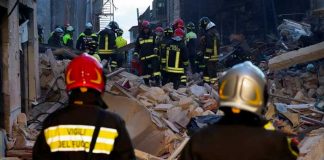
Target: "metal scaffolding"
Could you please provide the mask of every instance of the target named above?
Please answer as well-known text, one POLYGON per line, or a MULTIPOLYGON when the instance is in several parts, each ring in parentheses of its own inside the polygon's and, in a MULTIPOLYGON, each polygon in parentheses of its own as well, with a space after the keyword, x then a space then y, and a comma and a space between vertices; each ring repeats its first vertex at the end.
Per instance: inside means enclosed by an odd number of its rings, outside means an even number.
POLYGON ((103 3, 102 13, 103 14, 99 15, 100 23, 100 30, 104 29, 107 25, 109 22, 114 20, 114 12, 116 8, 114 4, 114 1, 112 0, 104 0, 103 3))

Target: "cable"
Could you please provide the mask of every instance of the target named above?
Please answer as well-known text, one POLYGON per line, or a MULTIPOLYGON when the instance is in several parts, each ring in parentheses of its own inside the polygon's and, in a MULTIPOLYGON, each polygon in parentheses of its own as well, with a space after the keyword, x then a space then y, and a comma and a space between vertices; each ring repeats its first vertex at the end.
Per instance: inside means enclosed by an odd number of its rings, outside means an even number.
POLYGON ((8 17, 10 17, 14 10, 18 5, 19 4, 19 0, 17 0, 14 6, 11 10, 8 15, 8 17))

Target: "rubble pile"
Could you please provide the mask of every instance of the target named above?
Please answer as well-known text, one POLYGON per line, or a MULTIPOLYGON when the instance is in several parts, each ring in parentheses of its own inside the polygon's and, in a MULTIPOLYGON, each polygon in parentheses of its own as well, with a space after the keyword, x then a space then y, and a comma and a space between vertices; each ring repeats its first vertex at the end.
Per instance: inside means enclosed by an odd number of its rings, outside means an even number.
MULTIPOLYGON (((172 82, 161 87, 149 87, 143 84, 141 78, 126 72, 122 72, 111 79, 108 83, 106 89, 111 93, 121 96, 126 96, 140 104, 141 108, 150 114, 150 119, 158 132, 164 133, 161 139, 161 148, 153 152, 150 149, 138 147, 135 140, 135 148, 140 148, 141 150, 162 158, 166 158, 174 156, 175 151, 184 143, 186 143, 188 125, 193 117, 210 115, 219 117, 222 113, 217 112, 218 107, 218 103, 212 95, 211 92, 216 93, 213 89, 196 85, 194 85, 184 88, 174 89, 172 82)), ((121 115, 125 120, 127 124, 133 117, 123 116, 123 111, 119 111, 112 106, 116 105, 108 101, 118 98, 116 97, 110 99, 108 95, 103 98, 110 108, 112 110, 122 114, 121 115)), ((132 138, 132 130, 129 125, 128 127, 131 136, 132 138)), ((127 112, 134 112, 131 109, 127 112)), ((142 125, 146 125, 139 122, 136 122, 142 125)), ((137 113, 133 113, 135 117, 137 113)), ((156 148, 160 148, 157 145, 156 148)))

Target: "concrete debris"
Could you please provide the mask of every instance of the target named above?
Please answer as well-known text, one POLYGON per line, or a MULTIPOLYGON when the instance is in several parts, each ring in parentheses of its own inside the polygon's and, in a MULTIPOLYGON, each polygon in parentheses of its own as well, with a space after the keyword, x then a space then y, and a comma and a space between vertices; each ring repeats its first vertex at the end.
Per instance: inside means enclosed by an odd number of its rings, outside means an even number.
POLYGON ((298 160, 320 160, 324 159, 324 128, 320 128, 318 129, 313 131, 307 134, 306 138, 302 141, 299 147, 300 153, 298 160))

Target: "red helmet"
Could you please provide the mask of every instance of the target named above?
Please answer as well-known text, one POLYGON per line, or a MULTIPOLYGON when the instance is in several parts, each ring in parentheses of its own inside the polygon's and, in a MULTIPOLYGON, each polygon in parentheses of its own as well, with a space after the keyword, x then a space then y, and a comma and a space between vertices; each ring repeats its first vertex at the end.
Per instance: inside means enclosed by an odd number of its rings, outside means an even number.
POLYGON ((163 34, 164 30, 162 27, 157 27, 155 30, 155 32, 162 32, 163 34))
POLYGON ((174 32, 174 36, 176 37, 177 36, 183 38, 185 34, 184 30, 180 28, 177 28, 174 32))
POLYGON ((184 21, 180 18, 179 18, 175 20, 173 24, 174 28, 174 29, 181 28, 183 29, 184 27, 184 21))
POLYGON ((74 89, 83 87, 85 88, 89 88, 94 89, 100 92, 103 92, 105 84, 103 74, 103 70, 102 66, 96 59, 89 55, 85 53, 78 56, 80 57, 75 58, 71 61, 67 67, 65 72, 66 88, 68 92, 74 89))
POLYGON ((144 20, 141 25, 142 29, 149 28, 150 28, 150 22, 146 20, 144 20))

